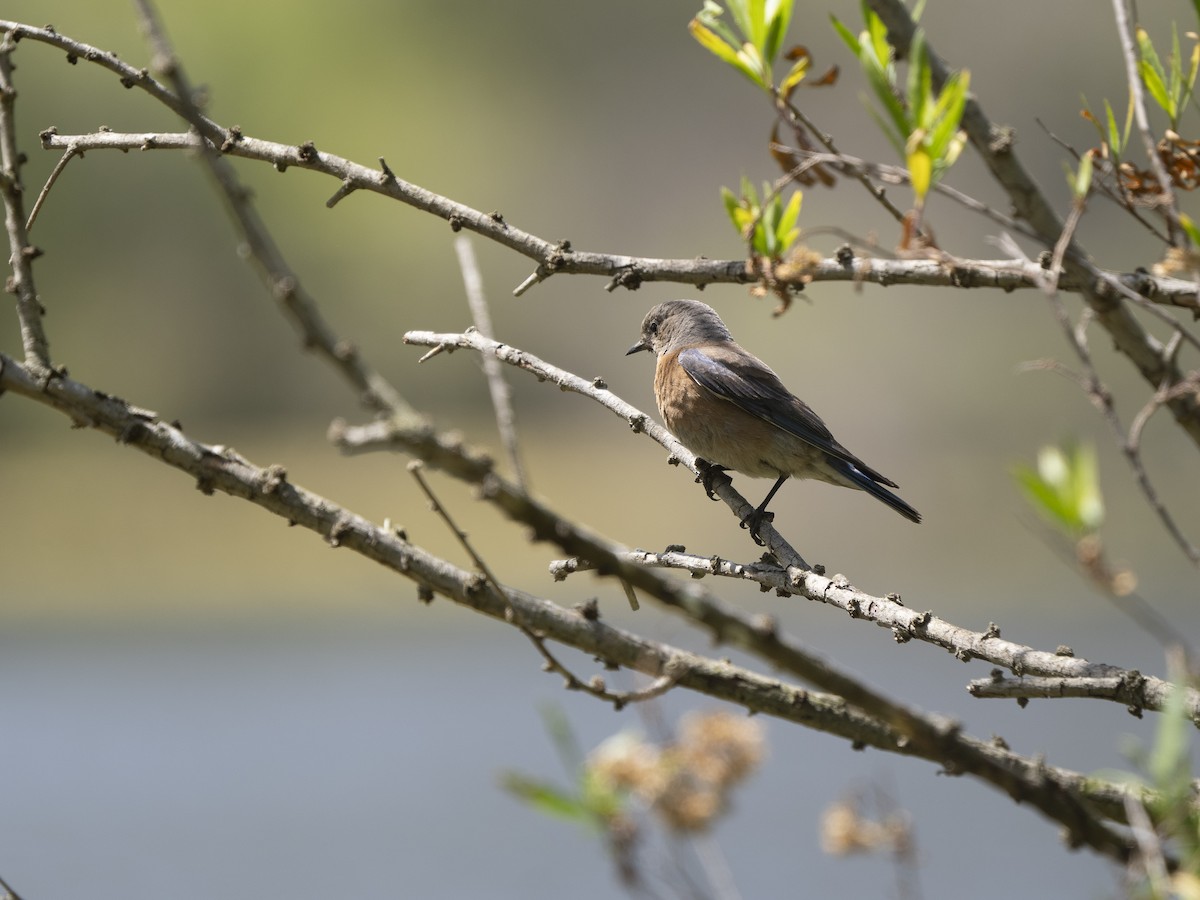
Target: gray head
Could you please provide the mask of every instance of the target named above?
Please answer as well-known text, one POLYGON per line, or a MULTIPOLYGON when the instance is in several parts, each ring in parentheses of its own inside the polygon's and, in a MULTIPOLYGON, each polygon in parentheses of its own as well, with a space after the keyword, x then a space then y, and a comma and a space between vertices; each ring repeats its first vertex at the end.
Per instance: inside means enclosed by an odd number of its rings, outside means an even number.
POLYGON ((708 305, 688 298, 664 302, 654 307, 647 313, 642 323, 640 340, 629 349, 626 355, 650 349, 656 356, 681 348, 704 343, 732 341, 732 336, 716 312, 708 305))

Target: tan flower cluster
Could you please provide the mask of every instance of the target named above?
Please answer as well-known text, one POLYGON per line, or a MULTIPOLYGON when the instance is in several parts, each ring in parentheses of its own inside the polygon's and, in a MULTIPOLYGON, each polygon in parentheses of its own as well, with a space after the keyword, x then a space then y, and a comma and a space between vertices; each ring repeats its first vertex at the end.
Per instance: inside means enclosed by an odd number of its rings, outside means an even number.
POLYGON ((731 789, 757 767, 764 755, 763 729, 756 720, 722 711, 689 714, 683 718, 675 741, 663 748, 630 734, 620 734, 600 745, 588 759, 589 776, 612 789, 630 793, 643 801, 673 831, 694 832, 707 828, 728 806, 731 789))
POLYGON ((821 845, 824 852, 834 855, 845 855, 886 850, 901 856, 907 855, 911 850, 912 833, 908 816, 901 812, 892 812, 879 822, 864 815, 856 801, 839 801, 826 809, 821 819, 821 845))

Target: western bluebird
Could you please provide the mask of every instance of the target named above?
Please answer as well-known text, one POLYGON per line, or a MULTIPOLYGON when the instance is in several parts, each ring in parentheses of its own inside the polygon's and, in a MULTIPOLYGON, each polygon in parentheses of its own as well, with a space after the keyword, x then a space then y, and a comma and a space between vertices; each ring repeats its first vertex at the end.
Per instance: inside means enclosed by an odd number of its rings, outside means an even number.
POLYGON ((710 467, 703 480, 710 495, 713 471, 735 470, 751 477, 772 477, 778 479, 755 511, 743 523, 758 542, 757 530, 762 521, 771 519, 765 508, 788 477, 810 478, 865 491, 915 523, 922 521, 919 512, 885 487, 898 486, 847 451, 832 435, 819 416, 786 388, 773 370, 734 341, 726 326, 711 306, 683 298, 652 307, 642 322, 640 339, 625 355, 651 349, 657 358, 654 386, 657 405, 668 429, 710 467))

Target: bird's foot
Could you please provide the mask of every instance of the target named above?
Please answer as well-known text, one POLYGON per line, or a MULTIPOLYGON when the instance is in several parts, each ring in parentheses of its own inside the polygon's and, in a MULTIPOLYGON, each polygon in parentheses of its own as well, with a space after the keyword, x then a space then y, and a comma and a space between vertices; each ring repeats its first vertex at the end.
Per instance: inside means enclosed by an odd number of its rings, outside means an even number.
POLYGON ((775 514, 760 507, 748 515, 740 523, 742 528, 748 529, 751 537, 758 546, 765 546, 765 542, 760 537, 759 530, 763 524, 773 522, 775 514))
MULTIPOLYGON (((702 484, 709 499, 715 501, 719 499, 714 496, 717 478, 723 475, 727 471, 726 467, 710 463, 697 456, 696 462, 697 468, 701 471, 695 481, 702 484)), ((727 483, 732 481, 725 476, 727 483)))

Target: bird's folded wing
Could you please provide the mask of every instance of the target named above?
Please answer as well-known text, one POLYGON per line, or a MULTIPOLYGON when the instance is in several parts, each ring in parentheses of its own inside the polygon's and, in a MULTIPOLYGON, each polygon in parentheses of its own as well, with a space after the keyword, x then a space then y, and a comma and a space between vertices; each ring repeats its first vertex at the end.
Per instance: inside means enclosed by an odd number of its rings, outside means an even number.
POLYGON ((876 482, 896 487, 893 482, 867 466, 836 441, 827 427, 817 414, 788 390, 772 370, 740 349, 721 347, 692 347, 679 353, 678 362, 696 383, 721 398, 801 439, 829 455, 852 465, 876 482))

